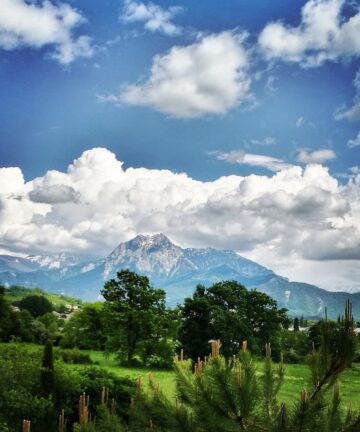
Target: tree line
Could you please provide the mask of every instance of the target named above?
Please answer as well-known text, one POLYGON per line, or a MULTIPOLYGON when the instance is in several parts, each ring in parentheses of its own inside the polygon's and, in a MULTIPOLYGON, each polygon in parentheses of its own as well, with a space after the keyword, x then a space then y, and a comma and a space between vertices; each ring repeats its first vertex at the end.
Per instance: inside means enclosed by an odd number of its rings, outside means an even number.
POLYGON ((195 359, 208 353, 211 340, 222 339, 222 353, 227 357, 237 353, 243 339, 248 340, 249 348, 256 354, 261 354, 266 342, 273 343, 275 355, 280 356, 279 330, 288 326, 291 322, 284 309, 278 309, 275 301, 267 295, 255 290, 248 290, 238 282, 232 281, 219 282, 208 288, 198 284, 192 297, 186 298, 183 304, 173 309, 166 308, 166 296, 163 290, 152 287, 147 277, 139 275, 128 270, 124 270, 118 273, 117 278, 107 282, 102 291, 105 302, 86 305, 66 323, 61 344, 65 347, 77 347, 85 349, 95 349, 115 353, 122 364, 167 367, 171 367, 175 350, 182 348, 189 358, 195 359))

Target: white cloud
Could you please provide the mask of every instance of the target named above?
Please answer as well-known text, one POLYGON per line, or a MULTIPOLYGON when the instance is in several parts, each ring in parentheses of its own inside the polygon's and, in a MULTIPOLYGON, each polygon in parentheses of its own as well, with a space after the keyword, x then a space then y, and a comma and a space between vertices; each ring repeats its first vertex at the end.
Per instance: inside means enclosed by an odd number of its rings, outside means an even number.
POLYGON ((358 166, 352 166, 354 167, 350 167, 349 170, 353 175, 357 175, 360 174, 360 167, 358 166))
POLYGON ((327 161, 332 160, 336 158, 336 155, 334 151, 330 149, 323 149, 312 151, 312 152, 307 149, 300 149, 298 152, 297 159, 300 163, 307 164, 311 164, 315 163, 318 164, 322 164, 327 161))
MULTIPOLYGON (((332 271, 343 272, 345 260, 357 267, 360 259, 360 174, 344 185, 338 183, 322 165, 309 165, 304 169, 297 166, 285 169, 270 176, 249 175, 245 177, 232 175, 207 182, 196 181, 185 174, 177 174, 170 171, 141 168, 124 169, 113 153, 99 147, 85 152, 69 166, 66 172, 48 171, 45 175, 25 183, 19 168, 0 169, 0 249, 22 253, 72 251, 106 254, 120 242, 144 232, 163 232, 175 241, 186 246, 210 246, 234 249, 291 277, 292 271, 300 268, 302 262, 324 261, 332 271)), ((300 279, 310 281, 305 273, 300 279)))
POLYGON ((280 59, 286 61, 299 63, 305 66, 318 66, 327 61, 337 61, 342 58, 360 55, 360 11, 348 18, 342 15, 342 10, 346 0, 309 0, 303 7, 301 11, 301 23, 296 27, 288 26, 279 21, 267 24, 259 36, 258 43, 266 59, 280 59))
POLYGON ((181 32, 181 27, 172 22, 173 18, 182 11, 182 7, 171 7, 167 9, 164 9, 153 3, 147 3, 147 4, 130 0, 126 0, 125 3, 123 12, 120 18, 126 23, 143 22, 146 29, 152 32, 159 32, 169 36, 179 35, 181 32))
POLYGON ((359 69, 353 82, 356 92, 354 99, 353 104, 354 105, 349 108, 343 108, 339 109, 336 111, 334 116, 336 120, 341 120, 345 119, 350 120, 360 120, 360 69, 359 69))
POLYGON ((293 165, 287 163, 280 159, 269 156, 256 154, 247 153, 241 150, 233 151, 228 153, 218 152, 216 154, 216 158, 224 161, 230 163, 234 163, 266 168, 274 172, 289 168, 293 165))
POLYGON ((0 193, 7 194, 11 194, 19 192, 23 189, 24 183, 24 178, 21 171, 18 167, 10 167, 8 168, 0 168, 0 193))
POLYGON ((248 64, 248 55, 243 45, 245 34, 239 35, 229 31, 204 37, 192 45, 184 46, 176 46, 164 55, 158 55, 154 57, 149 79, 144 84, 135 84, 126 86, 117 100, 127 104, 148 106, 171 116, 181 118, 192 118, 199 117, 209 114, 222 114, 249 98, 250 78, 247 72, 248 64))
POLYGON ((348 140, 347 144, 349 148, 352 148, 360 146, 360 130, 359 132, 355 138, 353 139, 348 140))
POLYGON ((296 127, 298 127, 298 128, 302 126, 304 122, 304 118, 301 116, 297 118, 296 123, 296 127))
POLYGON ((48 46, 53 47, 52 57, 56 59, 63 64, 68 64, 80 57, 90 57, 93 53, 89 36, 74 37, 74 29, 85 21, 84 16, 78 11, 67 4, 63 3, 55 5, 49 1, 45 0, 40 4, 27 2, 24 0, 0 0, 0 47, 6 50, 11 50, 23 47, 30 47, 36 49, 48 46))
POLYGON ((251 140, 251 144, 256 145, 266 146, 270 146, 276 144, 276 139, 273 137, 269 136, 262 139, 253 139, 251 140))

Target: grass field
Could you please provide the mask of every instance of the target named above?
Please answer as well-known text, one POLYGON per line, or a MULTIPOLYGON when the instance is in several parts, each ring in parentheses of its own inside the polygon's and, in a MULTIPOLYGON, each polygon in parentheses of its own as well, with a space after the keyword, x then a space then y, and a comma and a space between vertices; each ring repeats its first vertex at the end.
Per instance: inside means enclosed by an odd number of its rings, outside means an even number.
MULTIPOLYGON (((291 365, 286 365, 286 376, 279 396, 280 402, 292 403, 298 400, 298 396, 301 389, 307 386, 309 379, 309 370, 307 365, 301 364, 295 364, 291 365)), ((340 382, 342 400, 346 406, 351 402, 355 410, 360 408, 360 364, 356 364, 342 375, 340 382)), ((135 378, 141 375, 143 379, 143 382, 147 382, 148 374, 152 371, 147 369, 128 368, 118 366, 113 358, 105 358, 101 352, 93 351, 88 351, 92 360, 98 362, 100 366, 119 376, 126 376, 135 378)), ((163 392, 170 397, 175 396, 175 377, 173 371, 153 371, 155 378, 163 392)), ((259 375, 262 371, 263 366, 261 362, 257 362, 256 366, 259 375)))
MULTIPOLYGON (((168 397, 174 397, 176 384, 174 374, 171 370, 167 371, 138 368, 131 368, 118 366, 114 357, 105 357, 102 352, 96 351, 83 351, 89 354, 92 360, 98 364, 98 366, 120 377, 129 377, 135 380, 140 374, 144 383, 148 383, 148 376, 151 371, 162 390, 168 397)), ((309 378, 309 369, 307 365, 303 364, 290 364, 286 366, 285 380, 279 395, 279 401, 291 404, 298 400, 298 396, 301 389, 307 386, 309 378)), ((353 367, 342 374, 340 382, 341 394, 341 398, 346 408, 351 401, 354 409, 360 411, 360 364, 356 363, 353 367)), ((20 344, 26 346, 29 351, 43 350, 41 346, 29 344, 20 344)), ((261 374, 263 366, 262 362, 256 362, 257 373, 261 374)), ((74 368, 79 366, 70 366, 74 368)))

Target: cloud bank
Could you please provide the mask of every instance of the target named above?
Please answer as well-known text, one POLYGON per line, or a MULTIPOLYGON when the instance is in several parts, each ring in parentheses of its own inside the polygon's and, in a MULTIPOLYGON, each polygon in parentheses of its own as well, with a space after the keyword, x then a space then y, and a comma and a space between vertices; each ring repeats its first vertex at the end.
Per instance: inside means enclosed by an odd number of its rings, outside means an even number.
POLYGON ((69 64, 79 57, 91 57, 93 53, 90 37, 82 35, 78 37, 74 36, 74 32, 77 27, 86 21, 84 16, 78 11, 66 3, 53 4, 52 2, 45 0, 41 3, 30 3, 23 0, 0 0, 0 48, 7 50, 11 50, 23 47, 29 47, 34 49, 38 49, 49 46, 53 48, 51 56, 62 64, 69 64))
MULTIPOLYGON (((141 233, 163 232, 182 245, 232 248, 247 256, 269 265, 276 270, 280 264, 286 261, 288 270, 302 262, 337 260, 337 263, 357 262, 360 258, 360 175, 356 174, 346 185, 340 185, 324 166, 313 164, 303 168, 296 166, 285 168, 271 176, 226 176, 210 182, 198 181, 186 175, 164 170, 133 168, 124 169, 113 153, 103 148, 95 148, 85 152, 69 166, 66 172, 51 171, 26 183, 19 168, 0 168, 0 249, 25 253, 71 251, 105 254, 119 243, 141 233)), ((339 263, 328 267, 342 268, 339 263)))

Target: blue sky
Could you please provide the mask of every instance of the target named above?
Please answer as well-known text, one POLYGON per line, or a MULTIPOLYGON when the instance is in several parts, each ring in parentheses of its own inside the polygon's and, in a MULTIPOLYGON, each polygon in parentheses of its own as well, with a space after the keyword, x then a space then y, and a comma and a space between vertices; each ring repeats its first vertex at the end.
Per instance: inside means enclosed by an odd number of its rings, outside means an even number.
MULTIPOLYGON (((254 0, 202 1, 117 1, 79 0, 47 1, 4 0, 0 6, 0 165, 3 169, 3 191, 11 189, 7 205, 13 210, 15 193, 32 202, 31 207, 21 206, 25 218, 18 222, 7 219, 0 233, 0 249, 10 253, 48 252, 56 249, 93 251, 98 244, 101 251, 111 250, 115 232, 119 241, 145 230, 149 232, 164 231, 177 241, 186 245, 228 247, 274 268, 298 278, 305 260, 310 270, 302 279, 327 285, 328 279, 314 275, 316 264, 320 262, 324 273, 337 261, 339 273, 333 276, 335 290, 344 282, 349 289, 360 289, 356 280, 360 254, 359 199, 354 190, 360 183, 360 15, 358 2, 341 0, 277 1, 254 0), (283 227, 265 238, 249 231, 249 239, 235 233, 250 223, 234 215, 213 225, 205 223, 193 231, 173 226, 166 211, 155 208, 140 220, 129 216, 129 207, 115 210, 108 225, 86 230, 84 225, 98 223, 95 209, 85 211, 79 204, 86 194, 69 174, 68 167, 74 160, 85 166, 91 158, 82 156, 84 151, 105 147, 109 152, 94 156, 97 162, 105 158, 112 167, 116 166, 113 158, 123 162, 122 170, 132 167, 155 175, 156 170, 169 170, 174 176, 184 172, 190 182, 199 181, 204 190, 199 193, 197 210, 212 203, 206 191, 224 177, 226 193, 232 195, 240 183, 268 180, 267 193, 273 193, 273 183, 286 182, 284 171, 300 169, 297 175, 306 186, 294 186, 294 191, 278 186, 295 202, 276 209, 280 212, 259 221, 258 229, 274 228, 279 220, 290 229, 285 212, 311 204, 297 196, 300 189, 317 188, 325 193, 323 200, 332 209, 315 223, 305 210, 296 212, 300 249, 288 245, 288 233, 283 227), (37 238, 45 226, 63 233, 56 243, 37 238), (307 242, 315 233, 305 231, 313 223, 319 234, 317 252, 309 252, 307 242), (38 189, 47 186, 55 195, 41 200, 38 189), (61 194, 65 189, 75 199, 72 207, 61 194), (298 269, 288 270, 290 249, 298 269), (70 222, 66 210, 83 215, 70 222), (332 256, 324 250, 335 242, 336 252, 332 256), (306 167, 314 170, 305 182, 306 167), (49 170, 58 171, 56 184, 49 170), (12 190, 8 184, 23 184, 12 190), (166 220, 163 224, 148 219, 166 220)), ((186 201, 174 192, 167 197, 169 206, 178 206, 186 201)), ((318 212, 319 193, 313 191, 313 211, 318 212)), ((248 212, 248 198, 244 200, 240 214, 248 212)), ((226 212, 226 204, 221 201, 221 212, 226 212)), ((179 209, 188 215, 189 207, 179 209)))
POLYGON ((176 119, 147 107, 98 103, 97 94, 115 94, 123 84, 147 78, 154 55, 162 55, 174 45, 184 46, 193 43, 198 32, 209 34, 237 29, 250 32, 246 45, 252 50, 260 32, 272 20, 280 20, 289 25, 297 26, 301 19, 301 6, 305 3, 300 1, 284 2, 250 1, 230 0, 223 6, 214 1, 182 2, 157 2, 164 9, 177 5, 183 9, 172 19, 174 23, 183 28, 182 34, 173 36, 145 30, 142 22, 125 23, 119 18, 123 12, 123 3, 116 1, 101 2, 85 0, 71 2, 71 6, 80 11, 87 21, 74 30, 76 34, 91 36, 95 53, 89 58, 80 58, 67 65, 62 65, 50 58, 53 47, 45 44, 41 49, 25 46, 12 50, 2 50, 0 60, 1 99, 0 106, 2 122, 0 159, 3 166, 21 166, 26 178, 40 175, 49 168, 64 169, 71 160, 90 147, 104 146, 113 151, 129 166, 142 166, 183 171, 198 179, 212 179, 224 174, 267 173, 261 168, 242 166, 229 166, 209 156, 208 152, 239 150, 268 155, 294 162, 299 149, 333 149, 337 158, 327 164, 334 175, 345 173, 359 156, 359 148, 348 149, 347 141, 355 138, 359 130, 358 122, 336 121, 333 114, 343 105, 350 106, 355 95, 353 83, 359 64, 358 58, 342 58, 335 62, 325 62, 319 67, 307 68, 281 61, 271 66, 257 53, 250 62, 251 92, 258 106, 252 107, 250 103, 233 107, 224 115, 206 115, 197 119, 176 119), (267 137, 273 137, 277 142, 269 147, 253 144, 251 140, 262 141, 267 137), (295 126, 299 118, 304 118, 300 127, 295 126))

